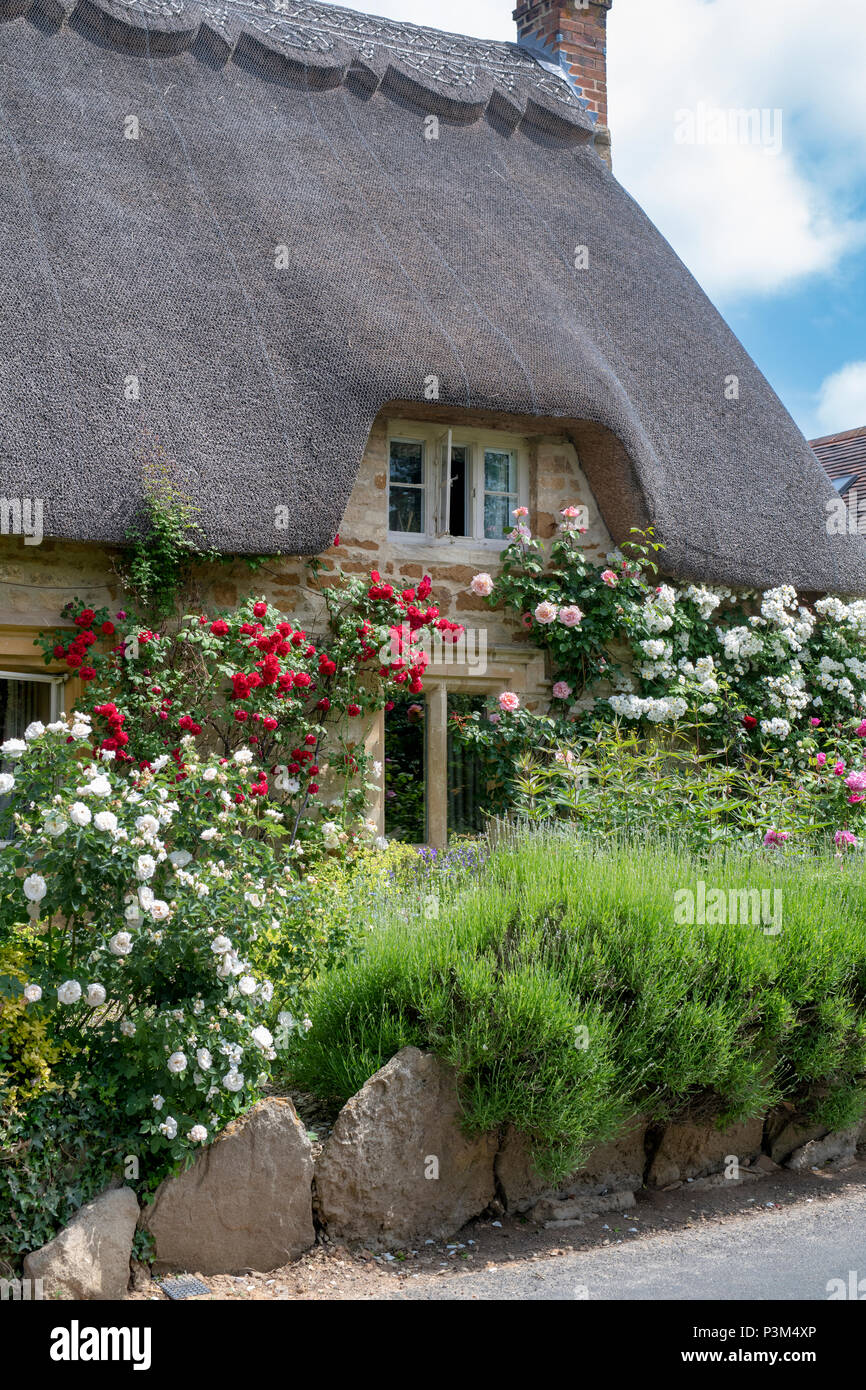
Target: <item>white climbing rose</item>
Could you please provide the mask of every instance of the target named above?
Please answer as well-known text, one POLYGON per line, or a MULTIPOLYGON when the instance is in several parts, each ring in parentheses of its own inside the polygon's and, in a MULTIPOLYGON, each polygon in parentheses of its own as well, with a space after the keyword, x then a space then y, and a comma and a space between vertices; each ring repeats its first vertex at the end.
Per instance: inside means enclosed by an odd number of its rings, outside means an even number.
POLYGON ((140 881, 145 881, 151 878, 155 872, 156 868, 156 862, 151 855, 144 854, 139 856, 136 862, 136 878, 140 881))
POLYGON ((69 1005, 77 1002, 81 997, 82 991, 81 986, 76 980, 67 980, 60 985, 57 990, 58 1002, 69 1005))
POLYGON ((36 903, 42 900, 46 894, 47 890, 47 885, 45 880, 40 874, 33 874, 24 879, 23 886, 23 892, 29 901, 36 903))

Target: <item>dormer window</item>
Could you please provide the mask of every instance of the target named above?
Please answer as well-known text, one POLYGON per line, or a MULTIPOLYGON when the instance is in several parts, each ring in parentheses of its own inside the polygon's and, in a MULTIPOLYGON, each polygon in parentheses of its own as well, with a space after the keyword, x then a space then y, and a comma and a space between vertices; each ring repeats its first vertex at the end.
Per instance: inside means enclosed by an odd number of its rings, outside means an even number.
POLYGON ((525 504, 528 491, 528 464, 524 440, 492 433, 481 434, 421 426, 401 434, 394 434, 389 440, 389 533, 394 537, 423 537, 429 540, 466 540, 502 543, 514 524, 513 509, 525 504))

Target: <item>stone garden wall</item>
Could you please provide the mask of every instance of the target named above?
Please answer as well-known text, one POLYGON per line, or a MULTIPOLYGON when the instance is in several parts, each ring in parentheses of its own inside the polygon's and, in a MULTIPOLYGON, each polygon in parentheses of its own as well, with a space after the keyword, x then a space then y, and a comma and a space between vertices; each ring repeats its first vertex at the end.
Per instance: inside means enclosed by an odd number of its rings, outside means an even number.
POLYGON ((185 1173, 165 1181, 143 1211, 130 1188, 114 1188, 82 1207, 66 1230, 24 1260, 24 1277, 42 1280, 45 1297, 111 1300, 126 1292, 135 1225, 148 1229, 154 1241, 154 1273, 183 1271, 202 1275, 279 1269, 315 1243, 317 1227, 331 1239, 363 1244, 367 1249, 394 1249, 455 1234, 467 1221, 489 1210, 522 1212, 539 1225, 555 1229, 576 1226, 595 1214, 633 1207, 638 1189, 752 1184, 781 1164, 794 1170, 852 1160, 864 1123, 840 1133, 795 1127, 785 1110, 720 1131, 711 1125, 686 1123, 651 1129, 636 1115, 614 1141, 594 1151, 580 1171, 554 1189, 534 1172, 525 1139, 514 1131, 470 1137, 462 1134, 454 1073, 438 1059, 409 1046, 398 1054, 346 1103, 318 1157, 290 1101, 271 1098, 260 1103, 217 1138, 185 1173))

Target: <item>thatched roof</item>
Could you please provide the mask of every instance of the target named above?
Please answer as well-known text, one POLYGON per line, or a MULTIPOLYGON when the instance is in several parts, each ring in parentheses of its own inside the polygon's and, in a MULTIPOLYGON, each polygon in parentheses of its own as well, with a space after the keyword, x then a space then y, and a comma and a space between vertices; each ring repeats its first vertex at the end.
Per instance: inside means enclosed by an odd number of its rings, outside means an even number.
POLYGON ((224 550, 317 552, 337 531, 375 416, 390 401, 424 401, 426 379, 438 377, 440 405, 598 423, 623 442, 593 481, 614 535, 632 520, 653 520, 668 545, 666 564, 673 572, 741 584, 788 580, 806 588, 866 592, 866 550, 860 538, 826 536, 823 507, 833 488, 770 387, 662 237, 608 171, 592 145, 592 123, 575 92, 516 45, 484 42, 296 0, 78 0, 0 0, 0 121, 0 493, 45 498, 45 530, 57 536, 118 541, 125 533, 155 435, 197 501, 211 541, 224 550), (578 245, 589 247, 589 269, 574 269, 578 245), (440 120, 439 139, 424 138, 429 115, 440 120), (739 400, 725 399, 730 376, 739 377, 739 400))

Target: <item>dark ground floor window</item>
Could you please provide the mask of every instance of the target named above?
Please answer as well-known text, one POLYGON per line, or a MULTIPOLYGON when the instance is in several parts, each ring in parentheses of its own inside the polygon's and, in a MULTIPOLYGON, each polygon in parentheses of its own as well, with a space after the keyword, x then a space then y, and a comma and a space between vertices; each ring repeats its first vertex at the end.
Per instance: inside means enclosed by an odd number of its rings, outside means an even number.
POLYGON ((448 828, 450 834, 460 835, 481 833, 485 824, 481 809, 484 791, 484 773, 475 751, 462 745, 452 736, 452 716, 465 716, 484 709, 485 701, 484 696, 449 692, 448 697, 448 828))
POLYGON ((385 835, 412 844, 424 844, 427 838, 426 788, 426 706, 423 697, 396 699, 393 709, 385 713, 385 835))
POLYGON ((395 701, 393 709, 385 713, 385 831, 386 837, 423 845, 428 839, 428 794, 431 783, 447 797, 447 827, 449 835, 475 834, 483 831, 485 824, 481 809, 485 788, 485 773, 474 750, 464 746, 452 736, 452 718, 466 716, 484 708, 484 696, 449 691, 447 698, 447 759, 432 760, 428 748, 444 747, 438 738, 427 739, 431 707, 423 698, 406 698, 395 701))

